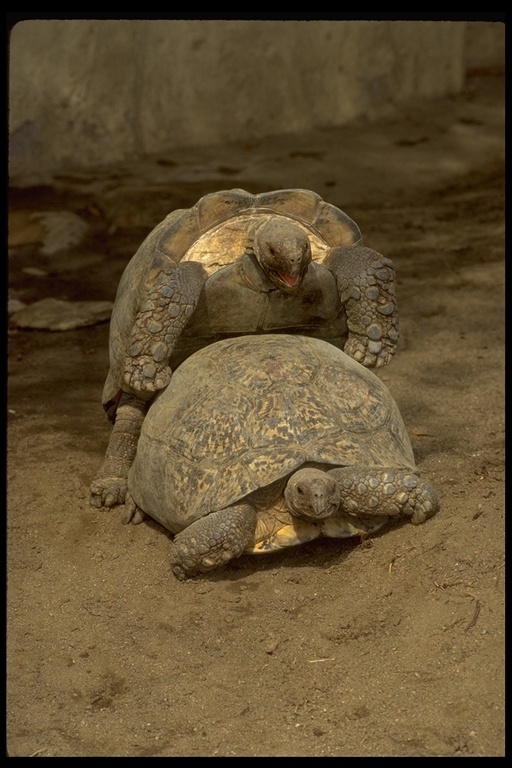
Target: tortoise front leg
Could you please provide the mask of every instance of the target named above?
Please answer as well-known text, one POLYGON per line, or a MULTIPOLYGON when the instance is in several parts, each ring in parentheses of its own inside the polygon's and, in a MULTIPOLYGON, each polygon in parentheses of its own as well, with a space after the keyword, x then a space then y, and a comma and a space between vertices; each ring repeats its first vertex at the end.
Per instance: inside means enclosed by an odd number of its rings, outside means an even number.
POLYGON ((102 506, 111 507, 124 503, 127 489, 127 475, 135 456, 141 429, 148 405, 140 398, 123 392, 118 405, 114 425, 112 429, 104 460, 91 486, 91 505, 97 508, 102 506))
POLYGON ((424 481, 413 471, 394 467, 366 466, 346 466, 348 467, 330 469, 327 473, 338 481, 341 491, 340 511, 354 516, 365 515, 395 517, 410 517, 412 524, 420 524, 439 510, 439 500, 436 492, 431 485, 424 481))
POLYGON ((169 360, 176 342, 197 305, 200 293, 207 276, 201 264, 194 262, 185 262, 168 266, 164 269, 151 271, 146 283, 143 301, 134 323, 128 346, 128 352, 125 361, 122 389, 144 399, 148 399, 168 385, 172 374, 169 364, 169 360))
POLYGON ((393 263, 373 250, 359 245, 333 247, 323 264, 335 275, 341 302, 345 309, 347 318, 348 336, 344 351, 354 359, 367 367, 381 367, 389 363, 395 351, 399 336, 399 326, 397 304, 395 294, 395 275, 393 263))
POLYGON ((213 512, 197 520, 174 537, 171 552, 171 567, 175 576, 180 580, 223 566, 230 560, 239 556, 253 543, 256 524, 256 511, 250 504, 244 503, 213 512))

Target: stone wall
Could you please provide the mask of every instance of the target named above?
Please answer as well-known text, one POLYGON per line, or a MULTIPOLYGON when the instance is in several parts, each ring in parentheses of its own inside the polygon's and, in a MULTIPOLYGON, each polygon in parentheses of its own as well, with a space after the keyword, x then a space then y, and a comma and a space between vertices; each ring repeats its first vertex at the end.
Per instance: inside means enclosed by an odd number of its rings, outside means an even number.
POLYGON ((495 25, 460 22, 372 21, 263 21, 29 20, 18 23, 11 32, 9 59, 10 145, 10 176, 37 176, 73 168, 83 168, 114 163, 175 148, 254 140, 265 136, 302 132, 317 128, 343 125, 363 116, 372 121, 389 114, 412 97, 433 98, 462 90, 469 57, 496 58, 496 41, 502 32, 495 25))

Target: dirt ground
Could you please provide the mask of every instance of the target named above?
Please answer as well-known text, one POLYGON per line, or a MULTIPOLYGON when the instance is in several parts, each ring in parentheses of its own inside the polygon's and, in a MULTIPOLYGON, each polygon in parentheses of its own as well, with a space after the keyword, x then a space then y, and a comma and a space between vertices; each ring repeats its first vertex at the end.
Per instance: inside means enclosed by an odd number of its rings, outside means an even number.
POLYGON ((10 295, 28 304, 42 298, 113 300, 122 269, 144 237, 172 208, 190 206, 206 192, 235 187, 256 191, 305 186, 346 211, 361 227, 367 244, 395 261, 402 336, 395 360, 379 374, 394 394, 409 430, 419 469, 441 494, 441 512, 422 526, 396 525, 364 541, 322 540, 275 554, 243 557, 207 576, 178 583, 168 568, 169 535, 155 523, 123 527, 121 510, 97 510, 89 505, 89 486, 102 460, 111 430, 99 403, 107 368, 108 322, 66 332, 8 329, 7 746, 9 756, 504 756, 504 82, 499 74, 472 76, 463 95, 414 106, 397 119, 250 145, 170 153, 129 168, 104 167, 95 172, 70 172, 33 187, 30 180, 14 180, 10 196, 11 211, 74 211, 90 224, 84 242, 48 256, 37 242, 10 247, 10 295))

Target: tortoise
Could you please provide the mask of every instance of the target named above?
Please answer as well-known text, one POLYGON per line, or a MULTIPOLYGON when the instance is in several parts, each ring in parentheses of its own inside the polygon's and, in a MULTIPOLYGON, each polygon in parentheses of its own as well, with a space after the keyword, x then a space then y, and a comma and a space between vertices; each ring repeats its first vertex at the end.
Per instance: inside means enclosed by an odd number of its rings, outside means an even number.
POLYGON ((253 195, 240 188, 205 195, 192 208, 175 210, 149 234, 127 266, 118 286, 110 328, 110 365, 101 401, 114 427, 104 461, 90 489, 93 506, 112 506, 124 501, 127 474, 147 407, 156 393, 166 387, 175 368, 193 352, 220 339, 239 335, 282 332, 309 335, 329 341, 368 367, 379 367, 390 362, 399 337, 393 262, 363 245, 361 233, 354 220, 310 190, 286 189, 253 195))
POLYGON ((396 402, 380 377, 328 342, 300 335, 272 334, 226 339, 207 346, 186 359, 175 372, 168 387, 156 397, 142 425, 136 455, 128 475, 125 522, 139 523, 148 515, 174 534, 171 553, 172 571, 180 580, 221 566, 244 553, 264 553, 307 542, 319 537, 349 537, 374 532, 394 518, 409 518, 415 525, 423 522, 438 510, 439 502, 435 490, 419 477, 410 440, 396 402))

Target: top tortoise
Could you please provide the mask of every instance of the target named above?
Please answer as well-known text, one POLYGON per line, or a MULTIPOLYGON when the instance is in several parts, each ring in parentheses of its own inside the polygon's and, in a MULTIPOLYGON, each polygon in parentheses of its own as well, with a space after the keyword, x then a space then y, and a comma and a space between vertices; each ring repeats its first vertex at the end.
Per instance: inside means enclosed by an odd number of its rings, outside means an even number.
POLYGON ((285 189, 254 195, 240 188, 205 195, 192 208, 172 211, 148 236, 128 264, 120 280, 110 326, 110 366, 103 392, 102 403, 114 426, 103 464, 91 487, 91 501, 94 506, 112 506, 124 502, 127 473, 134 456, 140 429, 148 404, 169 382, 174 369, 195 351, 221 339, 247 334, 276 333, 301 334, 330 342, 366 367, 381 367, 390 361, 399 338, 393 263, 364 245, 357 223, 311 190, 285 189))

